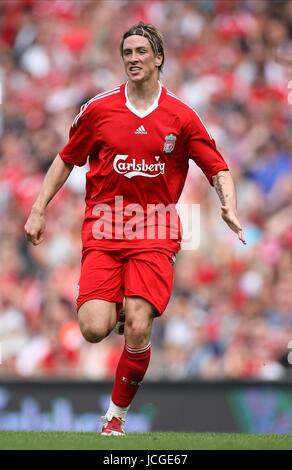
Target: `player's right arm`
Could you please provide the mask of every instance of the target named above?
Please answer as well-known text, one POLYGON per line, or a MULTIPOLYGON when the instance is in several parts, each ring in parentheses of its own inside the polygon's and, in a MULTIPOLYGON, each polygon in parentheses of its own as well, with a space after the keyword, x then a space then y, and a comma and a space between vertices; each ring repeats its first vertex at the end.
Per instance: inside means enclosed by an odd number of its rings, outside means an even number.
POLYGON ((45 211, 47 206, 65 182, 73 169, 74 165, 83 166, 86 162, 88 157, 95 148, 97 133, 94 127, 94 123, 96 118, 95 107, 95 103, 89 102, 82 106, 80 111, 74 120, 69 133, 69 142, 63 147, 55 158, 47 173, 38 196, 32 207, 31 212, 25 225, 25 231, 27 239, 35 246, 42 242, 45 226, 45 211))
POLYGON ((32 207, 30 214, 24 227, 27 240, 34 245, 40 244, 43 240, 43 236, 45 228, 45 211, 47 206, 63 185, 69 176, 74 166, 73 164, 64 162, 58 154, 55 158, 46 175, 37 198, 32 207))

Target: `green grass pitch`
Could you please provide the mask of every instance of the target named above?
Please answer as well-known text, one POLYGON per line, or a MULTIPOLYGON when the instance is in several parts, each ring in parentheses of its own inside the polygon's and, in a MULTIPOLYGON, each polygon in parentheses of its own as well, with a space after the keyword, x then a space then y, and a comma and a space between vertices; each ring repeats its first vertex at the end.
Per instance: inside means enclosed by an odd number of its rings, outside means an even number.
POLYGON ((26 432, 0 431, 0 450, 213 450, 217 449, 222 450, 292 450, 292 435, 276 435, 274 434, 264 435, 233 433, 189 433, 161 432, 139 433, 130 433, 122 437, 104 437, 97 433, 45 432, 26 432))

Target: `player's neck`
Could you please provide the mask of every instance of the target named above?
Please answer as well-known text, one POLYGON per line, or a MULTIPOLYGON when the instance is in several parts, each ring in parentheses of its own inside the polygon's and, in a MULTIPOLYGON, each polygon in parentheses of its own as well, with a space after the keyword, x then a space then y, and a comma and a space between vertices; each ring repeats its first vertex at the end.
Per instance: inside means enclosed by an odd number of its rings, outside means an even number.
POLYGON ((127 85, 127 95, 128 99, 133 106, 140 111, 144 111, 148 109, 155 101, 160 93, 161 89, 161 83, 156 79, 154 80, 148 81, 141 83, 137 83, 129 81, 127 85))

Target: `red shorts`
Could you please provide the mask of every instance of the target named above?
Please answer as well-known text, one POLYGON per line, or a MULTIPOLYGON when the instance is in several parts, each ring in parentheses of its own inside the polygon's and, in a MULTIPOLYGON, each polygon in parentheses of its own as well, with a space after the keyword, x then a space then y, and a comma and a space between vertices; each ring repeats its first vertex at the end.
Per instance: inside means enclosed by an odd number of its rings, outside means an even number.
POLYGON ((174 258, 169 254, 158 252, 127 249, 116 251, 100 251, 90 248, 83 249, 81 272, 79 283, 79 291, 77 301, 77 310, 79 310, 80 306, 87 301, 94 299, 99 299, 117 303, 117 312, 120 312, 123 302, 124 297, 131 297, 136 296, 144 298, 154 306, 156 310, 155 315, 157 316, 163 313, 169 301, 173 284, 173 266, 174 258))

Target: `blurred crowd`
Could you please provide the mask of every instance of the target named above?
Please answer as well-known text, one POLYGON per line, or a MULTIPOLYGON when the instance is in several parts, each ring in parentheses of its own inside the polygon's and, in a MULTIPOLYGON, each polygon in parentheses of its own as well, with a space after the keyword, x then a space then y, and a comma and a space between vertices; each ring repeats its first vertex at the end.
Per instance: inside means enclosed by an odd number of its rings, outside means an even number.
POLYGON ((23 227, 44 176, 54 157, 67 141, 69 127, 81 104, 98 93, 115 87, 126 80, 119 54, 119 41, 124 31, 140 20, 153 23, 165 34, 166 60, 161 82, 199 112, 230 166, 237 187, 239 217, 245 229, 247 246, 243 246, 221 219, 218 197, 198 168, 192 164, 181 202, 200 204, 200 245, 196 250, 180 252, 175 265, 175 282, 172 298, 164 315, 155 321, 152 343, 154 351, 147 379, 251 379, 276 380, 289 377, 291 369, 288 358, 292 343, 292 65, 292 1, 246 0, 90 0, 0 0, 1 151, 0 156, 0 342, 2 354, 0 376, 33 377, 39 376, 107 379, 112 377, 123 346, 122 338, 113 334, 97 346, 85 342, 79 331, 75 307, 75 289, 79 276, 81 248, 80 231, 84 208, 84 179, 86 168, 75 168, 69 180, 48 209, 45 242, 34 248, 25 241, 23 227))

